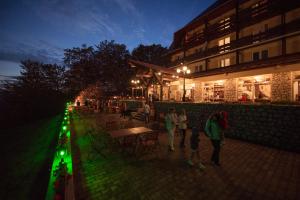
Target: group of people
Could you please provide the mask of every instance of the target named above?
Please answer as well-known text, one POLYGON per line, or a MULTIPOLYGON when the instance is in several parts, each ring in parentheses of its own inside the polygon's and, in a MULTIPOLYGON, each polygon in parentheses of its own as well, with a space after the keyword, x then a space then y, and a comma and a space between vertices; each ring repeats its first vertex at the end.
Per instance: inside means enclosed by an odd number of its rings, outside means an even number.
MULTIPOLYGON (((211 159, 212 163, 217 166, 220 166, 220 161, 219 156, 222 144, 224 144, 224 132, 228 127, 228 117, 227 112, 222 111, 220 112, 216 112, 210 115, 206 122, 204 130, 205 135, 210 138, 213 148, 211 159)), ((175 151, 174 144, 174 136, 176 128, 178 127, 181 137, 179 146, 181 148, 185 148, 185 143, 186 133, 188 121, 185 109, 182 109, 178 117, 175 110, 176 109, 172 108, 168 110, 168 112, 165 117, 165 126, 167 130, 168 137, 169 151, 175 151)), ((199 167, 204 170, 205 166, 200 162, 199 148, 199 144, 200 140, 199 137, 200 129, 196 127, 192 127, 192 133, 190 138, 190 142, 191 154, 187 163, 192 166, 195 165, 193 161, 195 156, 197 157, 199 163, 199 167)))

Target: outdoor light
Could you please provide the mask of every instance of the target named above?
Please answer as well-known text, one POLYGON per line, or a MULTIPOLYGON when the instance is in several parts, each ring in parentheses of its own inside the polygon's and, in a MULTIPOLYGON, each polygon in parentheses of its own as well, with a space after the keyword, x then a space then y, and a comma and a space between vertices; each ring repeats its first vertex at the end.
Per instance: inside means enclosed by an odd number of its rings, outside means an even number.
POLYGON ((65 132, 67 129, 67 128, 68 127, 64 126, 62 127, 65 132))
POLYGON ((134 80, 131 80, 131 83, 134 83, 134 80))
POLYGON ((186 90, 185 89, 185 76, 186 74, 190 74, 191 72, 190 68, 189 70, 187 66, 183 66, 182 69, 177 68, 179 69, 175 70, 178 72, 176 73, 181 73, 182 71, 183 75, 183 96, 182 100, 185 101, 186 90))
POLYGON ((172 78, 175 78, 177 76, 173 75, 172 74, 172 78))
POLYGON ((138 80, 135 82, 140 83, 140 81, 138 80))
POLYGON ((161 76, 161 72, 158 72, 158 75, 161 76))
POLYGON ((64 156, 65 155, 65 151, 63 150, 62 149, 59 153, 60 156, 64 156))

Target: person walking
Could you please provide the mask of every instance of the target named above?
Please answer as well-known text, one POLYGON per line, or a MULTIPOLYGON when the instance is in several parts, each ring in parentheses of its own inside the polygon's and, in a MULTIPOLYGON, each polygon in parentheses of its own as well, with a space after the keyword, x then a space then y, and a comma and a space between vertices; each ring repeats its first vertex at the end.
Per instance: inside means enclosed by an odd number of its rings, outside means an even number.
POLYGON ((144 111, 145 119, 145 123, 148 124, 150 120, 150 107, 148 103, 146 102, 144 106, 144 111))
POLYGON ((205 131, 207 135, 210 139, 214 149, 213 148, 213 152, 211 158, 212 163, 218 166, 220 166, 220 160, 219 156, 221 148, 222 134, 222 128, 220 124, 220 122, 221 118, 220 113, 215 113, 209 117, 206 123, 205 127, 205 131))
POLYGON ((167 130, 168 138, 169 149, 170 151, 174 151, 174 134, 176 126, 177 120, 175 110, 174 108, 170 108, 168 111, 168 112, 165 117, 165 126, 167 130))
POLYGON ((190 143, 191 151, 190 160, 189 158, 188 163, 190 166, 194 166, 194 163, 193 161, 195 154, 199 163, 198 164, 198 165, 201 170, 204 170, 205 168, 205 166, 201 163, 200 159, 199 146, 200 139, 199 138, 199 129, 198 129, 195 127, 192 128, 192 133, 190 139, 190 143))
POLYGON ((182 109, 182 110, 179 116, 178 117, 179 129, 181 137, 180 146, 182 148, 186 147, 185 146, 186 128, 187 130, 187 118, 185 109, 182 109))

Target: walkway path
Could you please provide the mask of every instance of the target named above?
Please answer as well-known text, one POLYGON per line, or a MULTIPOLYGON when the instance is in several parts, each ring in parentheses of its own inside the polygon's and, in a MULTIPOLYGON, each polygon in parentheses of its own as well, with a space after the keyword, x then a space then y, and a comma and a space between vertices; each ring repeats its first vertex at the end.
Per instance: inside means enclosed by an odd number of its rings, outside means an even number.
MULTIPOLYGON (((221 154, 221 167, 212 166, 209 161, 210 155, 212 148, 209 140, 202 134, 200 143, 201 147, 200 151, 204 165, 206 165, 205 171, 201 171, 195 167, 191 168, 186 164, 186 160, 190 152, 188 147, 183 151, 178 148, 179 136, 175 137, 177 146, 175 152, 168 152, 166 144, 166 133, 160 135, 161 150, 159 154, 137 160, 128 158, 117 154, 110 155, 105 159, 99 156, 92 159, 88 159, 88 152, 90 148, 88 137, 85 134, 89 127, 94 126, 96 121, 104 122, 108 116, 102 115, 98 115, 82 116, 74 115, 73 126, 73 146, 75 157, 75 170, 77 173, 75 179, 77 199, 120 199, 125 200, 152 199, 156 200, 187 199, 270 199, 300 199, 300 155, 295 153, 288 152, 231 139, 227 139, 221 154)), ((187 138, 191 135, 189 131, 187 138)))

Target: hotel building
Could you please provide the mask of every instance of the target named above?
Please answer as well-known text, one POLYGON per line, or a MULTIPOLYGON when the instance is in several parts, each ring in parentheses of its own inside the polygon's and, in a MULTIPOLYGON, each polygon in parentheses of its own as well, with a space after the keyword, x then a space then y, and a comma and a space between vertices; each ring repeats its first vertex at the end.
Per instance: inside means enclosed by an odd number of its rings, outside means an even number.
POLYGON ((159 76, 164 73, 160 85, 148 85, 150 94, 157 93, 161 100, 172 100, 179 101, 183 100, 184 86, 186 93, 186 100, 194 102, 237 101, 282 101, 300 101, 300 0, 218 0, 206 10, 182 28, 174 33, 174 37, 168 53, 164 56, 166 69, 159 73, 159 69, 154 67, 159 76), (184 65, 189 73, 175 75, 177 69, 182 69, 184 65))

